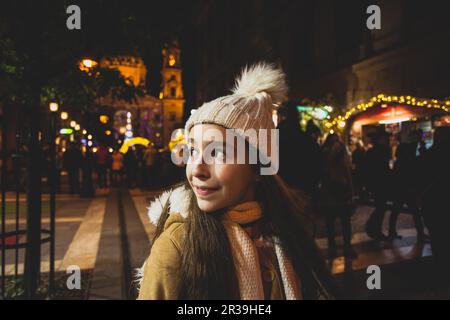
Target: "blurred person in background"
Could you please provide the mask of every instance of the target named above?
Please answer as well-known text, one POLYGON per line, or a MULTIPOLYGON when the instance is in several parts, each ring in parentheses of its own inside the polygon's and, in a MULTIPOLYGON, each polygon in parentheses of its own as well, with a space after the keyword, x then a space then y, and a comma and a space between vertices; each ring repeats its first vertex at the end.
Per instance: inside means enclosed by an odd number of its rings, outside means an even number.
POLYGON ((324 167, 319 198, 320 207, 325 216, 326 220, 328 243, 328 252, 330 260, 337 256, 337 251, 335 237, 335 219, 339 218, 342 226, 343 244, 343 248, 344 256, 351 259, 356 257, 356 253, 351 246, 352 231, 351 222, 351 217, 354 212, 353 197, 353 189, 351 165, 350 159, 345 146, 337 134, 329 134, 326 139, 322 147, 324 162, 324 167))

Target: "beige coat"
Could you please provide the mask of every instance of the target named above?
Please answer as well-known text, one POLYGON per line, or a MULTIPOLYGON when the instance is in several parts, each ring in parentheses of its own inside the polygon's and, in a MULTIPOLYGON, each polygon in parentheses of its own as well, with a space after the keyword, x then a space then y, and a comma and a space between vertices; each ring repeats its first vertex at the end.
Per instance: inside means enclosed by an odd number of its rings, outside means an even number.
MULTIPOLYGON (((160 300, 167 299, 172 300, 177 299, 178 295, 177 286, 178 273, 181 260, 181 252, 186 232, 186 228, 183 217, 179 214, 174 213, 170 215, 164 226, 164 230, 160 236, 153 245, 151 253, 146 262, 143 268, 143 276, 138 299, 155 299, 160 300)), ((265 298, 273 300, 285 298, 279 269, 275 252, 269 247, 258 248, 265 298)), ((253 230, 246 230, 251 235, 253 230)))

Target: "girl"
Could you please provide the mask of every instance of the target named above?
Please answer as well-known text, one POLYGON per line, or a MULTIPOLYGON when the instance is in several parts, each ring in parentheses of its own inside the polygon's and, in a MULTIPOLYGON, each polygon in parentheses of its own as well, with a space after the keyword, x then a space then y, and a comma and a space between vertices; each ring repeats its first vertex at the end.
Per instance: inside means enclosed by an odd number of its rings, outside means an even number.
POLYGON ((312 239, 307 233, 302 219, 305 208, 304 199, 289 189, 277 175, 260 175, 261 164, 251 164, 249 151, 258 149, 261 161, 276 150, 259 148, 260 138, 244 140, 250 150, 245 153, 245 162, 228 161, 227 153, 237 150, 226 139, 226 129, 234 129, 240 132, 250 129, 274 129, 272 114, 274 106, 286 99, 287 91, 284 72, 271 65, 260 63, 244 71, 238 80, 232 94, 204 104, 187 121, 186 130, 190 158, 186 168, 186 182, 165 193, 149 207, 149 217, 156 226, 155 238, 149 257, 141 270, 139 299, 311 299, 330 298, 331 277, 312 239))

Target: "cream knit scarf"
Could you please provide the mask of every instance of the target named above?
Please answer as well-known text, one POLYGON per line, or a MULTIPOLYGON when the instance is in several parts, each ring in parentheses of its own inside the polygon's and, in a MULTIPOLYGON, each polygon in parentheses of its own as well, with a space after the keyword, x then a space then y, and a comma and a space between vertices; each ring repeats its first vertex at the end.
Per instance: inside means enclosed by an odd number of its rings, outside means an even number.
MULTIPOLYGON (((258 202, 253 201, 240 204, 226 213, 224 217, 224 224, 226 232, 230 242, 238 281, 241 299, 246 300, 264 300, 264 295, 257 245, 241 226, 258 220, 262 215, 262 211, 258 202)), ((291 300, 302 299, 300 287, 296 273, 289 259, 285 254, 283 249, 279 243, 278 239, 274 238, 273 241, 276 255, 281 275, 282 282, 286 299, 291 300)))

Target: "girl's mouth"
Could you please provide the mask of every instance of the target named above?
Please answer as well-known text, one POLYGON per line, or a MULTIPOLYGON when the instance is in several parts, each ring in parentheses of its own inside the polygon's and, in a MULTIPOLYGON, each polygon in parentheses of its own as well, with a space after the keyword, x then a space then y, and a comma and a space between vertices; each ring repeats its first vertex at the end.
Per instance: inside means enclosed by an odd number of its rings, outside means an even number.
POLYGON ((194 188, 197 194, 202 197, 207 196, 213 193, 219 189, 220 188, 214 188, 204 187, 194 186, 194 188))

